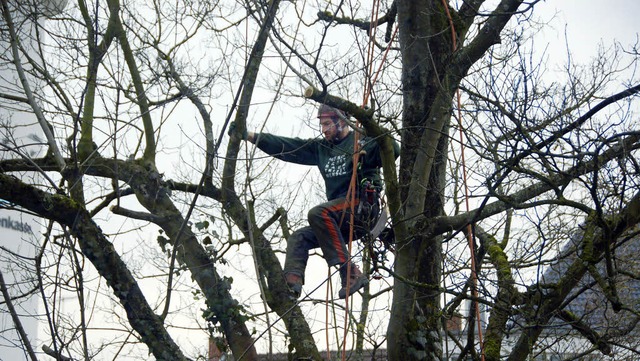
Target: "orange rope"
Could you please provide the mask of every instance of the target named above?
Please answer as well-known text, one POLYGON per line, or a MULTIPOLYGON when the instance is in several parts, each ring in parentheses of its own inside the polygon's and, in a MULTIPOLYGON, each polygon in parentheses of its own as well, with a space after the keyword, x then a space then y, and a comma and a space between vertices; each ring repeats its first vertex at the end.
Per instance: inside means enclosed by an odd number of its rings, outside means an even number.
MULTIPOLYGON (((360 155, 360 151, 358 141, 359 136, 358 132, 354 132, 354 148, 352 177, 347 194, 347 200, 350 204, 350 227, 348 249, 349 256, 351 252, 354 237, 355 199, 355 192, 357 180, 357 168, 360 155)), ((467 235, 471 256, 471 272, 473 285, 472 294, 476 300, 475 303, 479 342, 481 350, 481 361, 485 359, 482 336, 482 331, 478 301, 477 282, 477 275, 475 261, 475 253, 473 243, 473 230, 470 224, 467 227, 467 235)), ((459 88, 456 93, 458 108, 458 116, 461 151, 461 158, 463 173, 463 184, 465 192, 465 198, 466 210, 469 211, 469 194, 467 180, 467 176, 461 118, 461 98, 459 88)), ((367 80, 370 78, 373 65, 373 51, 375 47, 375 31, 377 28, 372 20, 370 27, 369 34, 370 40, 368 44, 366 60, 367 66, 365 74, 367 80)), ((363 108, 366 107, 368 101, 374 85, 381 71, 390 48, 392 42, 390 41, 388 46, 383 55, 380 65, 370 83, 365 81, 363 100, 363 108)), ((349 309, 349 297, 345 298, 345 315, 342 360, 346 360, 346 344, 349 309)), ((450 24, 452 37, 452 45, 454 52, 457 48, 457 45, 454 25, 447 5, 446 0, 441 0, 450 24)), ((377 19, 379 8, 379 0, 374 3, 371 19, 377 19)), ((349 281, 351 270, 350 259, 347 264, 347 272, 346 293, 349 294, 349 281)), ((391 39, 395 38, 398 31, 397 26, 391 39)), ((356 128, 360 125, 356 120, 356 128)))
POLYGON ((369 37, 369 41, 367 45, 367 52, 365 62, 366 62, 365 73, 365 80, 363 92, 363 108, 368 103, 368 97, 372 90, 373 85, 376 80, 369 82, 371 75, 373 67, 373 63, 375 44, 375 34, 377 30, 377 26, 374 25, 373 19, 376 19, 375 24, 377 25, 377 21, 379 12, 380 4, 380 0, 374 2, 374 6, 372 8, 371 16, 372 22, 371 20, 368 33, 369 37))
MULTIPOLYGON (((478 280, 476 269, 475 254, 475 250, 473 238, 473 227, 468 223, 466 234, 470 251, 471 261, 472 295, 475 300, 475 309, 479 342, 481 353, 481 360, 484 361, 485 357, 483 341, 483 336, 478 298, 478 292, 477 288, 478 280)), ((458 110, 458 116, 459 134, 461 150, 461 158, 463 177, 463 186, 465 194, 465 200, 466 212, 470 211, 466 164, 465 159, 465 150, 462 126, 461 103, 460 89, 456 89, 456 95, 458 110)), ((452 40, 452 45, 453 51, 457 51, 457 41, 454 24, 446 0, 441 0, 450 24, 452 40)))
MULTIPOLYGON (((363 94, 363 100, 362 107, 365 108, 372 92, 373 86, 382 70, 383 65, 393 41, 389 41, 387 48, 382 57, 380 65, 372 79, 371 76, 373 65, 373 57, 375 46, 375 33, 377 29, 377 20, 371 21, 369 31, 369 40, 366 57, 365 76, 366 79, 363 94), (370 83, 367 79, 371 79, 370 83)), ((352 247, 354 235, 355 212, 357 181, 357 170, 360 156, 359 135, 359 131, 354 132, 354 146, 351 183, 347 193, 347 201, 350 202, 350 224, 348 248, 348 254, 351 255, 352 247)), ((349 314, 349 296, 345 297, 345 307, 344 330, 342 353, 342 361, 346 360, 346 344, 349 314)), ((349 295, 350 279, 351 273, 350 255, 347 265, 346 284, 346 294, 349 295)), ((371 19, 377 19, 379 13, 380 1, 376 0, 372 9, 371 19)), ((361 125, 356 119, 356 128, 361 125)), ((398 30, 397 26, 392 39, 393 39, 398 30)))

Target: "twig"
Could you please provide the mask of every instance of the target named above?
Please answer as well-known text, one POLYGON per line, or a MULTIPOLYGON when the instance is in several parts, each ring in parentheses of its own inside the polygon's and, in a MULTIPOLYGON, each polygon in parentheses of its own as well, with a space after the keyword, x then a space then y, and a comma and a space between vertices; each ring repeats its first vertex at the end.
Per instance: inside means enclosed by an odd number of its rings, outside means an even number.
POLYGON ((24 329, 18 316, 10 296, 4 280, 2 272, 0 270, 0 288, 5 301, 7 307, 14 323, 16 329, 29 356, 33 361, 37 361, 37 358, 34 352, 24 329))

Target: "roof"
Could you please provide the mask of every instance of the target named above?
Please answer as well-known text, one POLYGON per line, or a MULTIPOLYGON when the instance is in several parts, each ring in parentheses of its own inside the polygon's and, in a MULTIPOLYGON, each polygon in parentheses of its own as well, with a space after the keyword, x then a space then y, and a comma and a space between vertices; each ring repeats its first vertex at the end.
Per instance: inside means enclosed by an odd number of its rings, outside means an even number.
MULTIPOLYGON (((607 272, 606 262, 603 258, 595 267, 600 278, 600 283, 588 271, 578 284, 566 299, 562 309, 570 312, 594 331, 601 335, 614 336, 624 334, 624 338, 633 337, 640 339, 640 327, 636 327, 640 318, 630 310, 637 310, 640 306, 640 256, 640 237, 628 238, 611 250, 611 263, 613 271, 611 275, 607 272), (602 287, 609 288, 608 281, 612 277, 615 281, 615 290, 623 307, 619 312, 615 312, 611 301, 607 299, 602 287), (629 331, 620 333, 620 330, 629 331)), ((577 258, 580 251, 577 237, 568 241, 559 253, 558 261, 546 269, 542 277, 543 284, 555 283, 564 275, 568 268, 577 258)), ((552 328, 550 332, 573 332, 571 324, 556 318, 551 323, 558 327, 552 328)))

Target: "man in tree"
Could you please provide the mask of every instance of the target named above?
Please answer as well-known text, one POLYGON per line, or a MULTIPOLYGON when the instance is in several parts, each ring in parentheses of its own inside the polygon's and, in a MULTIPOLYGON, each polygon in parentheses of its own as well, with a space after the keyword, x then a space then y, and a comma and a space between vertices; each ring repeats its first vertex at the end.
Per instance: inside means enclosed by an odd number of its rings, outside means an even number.
MULTIPOLYGON (((358 161, 356 185, 362 189, 352 189, 358 195, 376 192, 381 188, 380 168, 382 164, 379 147, 373 138, 364 138, 358 141, 358 147, 353 147, 357 135, 349 128, 349 117, 344 111, 322 104, 317 112, 323 138, 304 139, 283 137, 265 133, 244 132, 242 138, 253 143, 261 150, 281 160, 299 164, 318 166, 325 182, 326 194, 328 201, 312 208, 308 214, 309 225, 294 232, 287 241, 287 248, 284 272, 284 278, 297 299, 301 295, 304 273, 311 249, 320 247, 329 266, 338 266, 342 287, 339 291, 339 297, 343 299, 354 293, 368 283, 368 279, 351 260, 347 246, 349 238, 351 205, 348 196, 352 181, 354 158, 354 152, 358 152, 358 161)), ((378 200, 374 193, 373 197, 356 197, 354 206, 354 239, 362 237, 378 213, 378 200), (369 212, 362 211, 370 207, 373 211, 369 212)), ((396 158, 399 153, 399 146, 394 144, 396 158)), ((230 134, 235 133, 235 127, 232 123, 230 134)))

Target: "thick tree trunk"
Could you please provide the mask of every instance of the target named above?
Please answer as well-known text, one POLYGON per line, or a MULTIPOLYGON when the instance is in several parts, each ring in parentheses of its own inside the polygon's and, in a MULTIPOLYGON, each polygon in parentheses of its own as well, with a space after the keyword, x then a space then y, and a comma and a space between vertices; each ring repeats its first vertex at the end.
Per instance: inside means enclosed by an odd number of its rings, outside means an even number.
POLYGON ((388 330, 389 360, 436 360, 441 358, 439 310, 439 289, 441 274, 441 239, 415 227, 418 219, 440 215, 442 208, 443 184, 441 180, 444 174, 447 147, 446 126, 450 119, 450 95, 447 102, 443 94, 452 94, 442 84, 446 60, 450 58, 452 46, 450 36, 446 31, 448 23, 440 1, 398 1, 398 19, 402 57, 403 119, 402 149, 399 183, 407 186, 400 190, 408 226, 397 234, 397 253, 395 270, 400 277, 395 282, 392 310, 388 330), (413 282, 422 282, 424 287, 416 287, 413 282))
POLYGON ((388 337, 389 359, 394 360, 436 360, 441 358, 440 323, 440 295, 442 251, 440 238, 433 231, 418 228, 420 224, 429 225, 429 219, 441 215, 444 190, 444 175, 448 142, 448 126, 451 120, 451 107, 456 88, 471 66, 486 53, 489 47, 499 42, 499 34, 520 4, 521 0, 504 0, 471 42, 463 46, 465 34, 473 23, 480 2, 465 2, 459 13, 445 8, 446 2, 434 0, 401 1, 396 1, 400 48, 402 57, 403 127, 399 184, 404 186, 399 190, 403 209, 397 213, 405 217, 401 221, 394 219, 395 224, 405 223, 396 229, 397 253, 395 264, 396 278, 388 337), (415 282, 421 284, 420 290, 410 285, 415 282), (457 36, 455 50, 453 36, 457 36))

